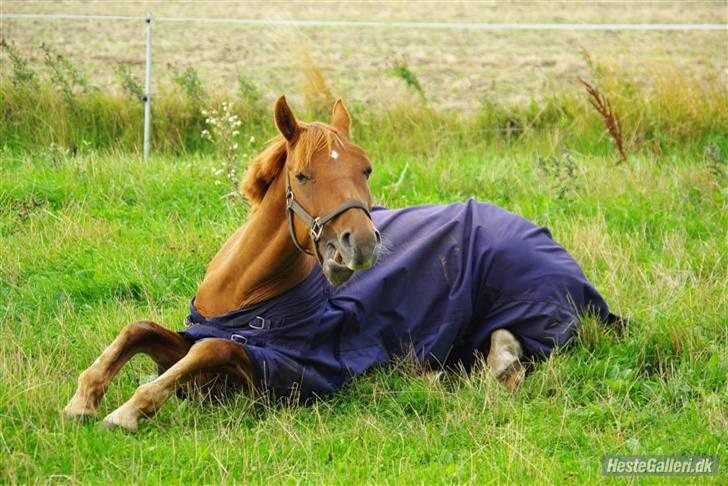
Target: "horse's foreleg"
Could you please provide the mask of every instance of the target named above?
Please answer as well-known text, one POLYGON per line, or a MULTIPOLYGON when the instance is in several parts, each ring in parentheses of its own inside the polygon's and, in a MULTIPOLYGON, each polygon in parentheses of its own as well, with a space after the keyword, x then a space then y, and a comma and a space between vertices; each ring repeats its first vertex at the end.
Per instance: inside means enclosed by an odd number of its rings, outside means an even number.
POLYGON ((218 372, 242 384, 252 384, 253 375, 249 357, 242 347, 232 341, 223 339, 208 339, 193 345, 185 356, 155 380, 151 382, 140 386, 129 401, 107 416, 102 423, 109 428, 122 427, 131 431, 136 431, 140 418, 153 416, 176 390, 181 385, 193 379, 201 373, 218 372))
POLYGON ((185 355, 191 346, 182 336, 155 323, 148 321, 140 321, 126 326, 121 332, 92 365, 79 376, 77 391, 64 409, 64 414, 69 417, 76 418, 92 417, 96 415, 98 406, 102 399, 110 383, 125 363, 136 354, 142 352, 148 354, 158 365, 167 368, 171 366, 185 355))
POLYGON ((523 349, 520 343, 511 332, 504 329, 498 329, 492 333, 490 349, 486 360, 488 365, 495 376, 499 380, 510 390, 516 389, 522 381, 525 375, 525 369, 520 360, 523 354, 523 349))

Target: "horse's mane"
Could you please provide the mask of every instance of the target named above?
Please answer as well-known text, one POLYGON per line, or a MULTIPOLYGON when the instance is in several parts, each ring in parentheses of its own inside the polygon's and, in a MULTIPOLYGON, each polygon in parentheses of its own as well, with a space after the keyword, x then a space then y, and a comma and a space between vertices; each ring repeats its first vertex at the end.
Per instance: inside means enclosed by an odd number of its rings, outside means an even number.
MULTIPOLYGON (((251 161, 241 182, 240 190, 254 206, 261 202, 270 185, 285 165, 288 142, 281 134, 269 140, 267 147, 255 158, 251 161)), ((299 122, 300 133, 291 148, 299 169, 305 169, 311 161, 315 153, 322 150, 331 151, 334 143, 342 144, 340 131, 329 125, 319 122, 307 123, 299 122)))

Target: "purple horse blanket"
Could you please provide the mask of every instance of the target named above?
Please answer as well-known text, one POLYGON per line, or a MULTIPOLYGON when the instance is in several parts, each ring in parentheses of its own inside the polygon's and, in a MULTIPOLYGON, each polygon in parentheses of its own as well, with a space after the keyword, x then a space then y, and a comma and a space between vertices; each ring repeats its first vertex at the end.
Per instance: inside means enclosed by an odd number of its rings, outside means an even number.
POLYGON ((370 269, 356 272, 343 286, 331 288, 318 265, 301 284, 273 299, 206 320, 196 311, 193 298, 184 335, 191 340, 214 338, 232 339, 244 347, 252 359, 257 387, 277 397, 309 398, 329 394, 370 368, 407 354, 430 366, 472 365, 478 352, 487 352, 491 332, 504 327, 518 338, 529 358, 544 357, 573 338, 581 316, 589 312, 607 322, 610 318, 608 306, 567 251, 554 242, 549 231, 496 206, 471 200, 464 203, 417 206, 394 210, 375 207, 371 215, 381 235, 384 248, 377 263, 370 269))

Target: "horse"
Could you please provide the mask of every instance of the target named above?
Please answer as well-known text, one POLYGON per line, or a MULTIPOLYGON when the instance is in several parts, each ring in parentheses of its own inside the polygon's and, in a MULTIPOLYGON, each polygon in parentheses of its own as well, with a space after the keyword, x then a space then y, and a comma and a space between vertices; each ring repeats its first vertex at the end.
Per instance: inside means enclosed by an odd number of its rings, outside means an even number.
POLYGON ((246 223, 231 235, 211 261, 191 303, 185 330, 173 331, 148 320, 128 324, 90 367, 80 374, 76 391, 63 411, 66 417, 81 419, 96 417, 99 405, 113 378, 132 357, 140 353, 150 356, 161 372, 155 380, 139 386, 130 399, 103 419, 102 426, 136 431, 142 418, 152 417, 173 394, 193 389, 224 393, 241 389, 304 401, 328 396, 374 366, 410 355, 434 372, 456 366, 471 367, 480 355, 497 379, 513 390, 522 382, 528 360, 543 358, 572 339, 584 314, 592 313, 607 323, 613 316, 603 298, 586 278, 575 260, 542 228, 497 206, 470 200, 460 204, 416 206, 394 210, 373 206, 368 181, 373 167, 364 150, 351 141, 351 116, 340 98, 334 105, 331 123, 298 121, 284 96, 274 103, 274 120, 279 133, 249 165, 240 186, 252 206, 246 223))

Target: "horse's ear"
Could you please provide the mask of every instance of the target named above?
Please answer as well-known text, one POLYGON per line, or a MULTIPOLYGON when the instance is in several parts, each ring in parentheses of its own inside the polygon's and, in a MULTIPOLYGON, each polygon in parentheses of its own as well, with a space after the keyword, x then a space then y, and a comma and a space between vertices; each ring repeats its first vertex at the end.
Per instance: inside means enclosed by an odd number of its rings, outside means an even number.
POLYGON ((348 137, 350 136, 351 119, 349 113, 344 105, 343 101, 338 98, 333 107, 332 120, 332 125, 336 128, 341 131, 348 137))
POLYGON ((289 143, 294 143, 299 135, 300 128, 292 111, 286 101, 285 96, 281 96, 275 103, 274 112, 275 121, 279 131, 289 143))

